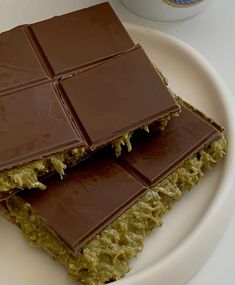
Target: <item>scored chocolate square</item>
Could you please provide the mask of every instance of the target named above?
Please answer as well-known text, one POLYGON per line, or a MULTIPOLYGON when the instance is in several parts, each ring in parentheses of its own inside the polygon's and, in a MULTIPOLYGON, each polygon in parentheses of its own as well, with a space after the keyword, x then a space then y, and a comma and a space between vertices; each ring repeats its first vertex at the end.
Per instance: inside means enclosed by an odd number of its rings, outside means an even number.
POLYGON ((31 191, 26 191, 22 192, 23 197, 30 203, 34 205, 34 210, 46 221, 50 228, 69 249, 76 254, 84 243, 98 232, 100 231, 100 227, 103 227, 116 217, 133 203, 140 195, 146 191, 145 187, 131 176, 117 164, 102 153, 103 155, 97 154, 85 161, 60 182, 53 178, 49 179, 48 184, 49 191, 46 195, 42 195, 42 191, 35 191, 33 195, 30 195, 31 191))
POLYGON ((115 139, 122 134, 129 132, 144 125, 147 125, 167 115, 179 111, 179 108, 172 97, 167 87, 161 79, 156 73, 150 61, 143 50, 140 46, 135 46, 134 48, 119 56, 108 60, 85 71, 80 73, 76 76, 61 81, 62 92, 71 105, 72 110, 83 127, 85 135, 88 139, 87 143, 93 148, 104 144, 111 140, 115 139))
POLYGON ((207 145, 209 141, 212 141, 221 136, 220 128, 215 126, 201 116, 182 106, 180 116, 172 119, 164 131, 154 136, 145 136, 135 142, 132 152, 122 156, 120 159, 121 165, 136 177, 144 182, 147 186, 151 186, 166 177, 171 172, 178 167, 179 163, 183 161, 192 154, 197 152, 201 147, 203 145, 207 145))
POLYGON ((25 32, 25 27, 18 27, 10 31, 0 34, 0 92, 4 90, 11 89, 39 81, 46 80, 47 76, 43 69, 37 56, 29 41, 25 32))
POLYGON ((49 154, 56 151, 66 149, 85 144, 71 123, 51 84, 46 83, 42 85, 36 86, 2 96, 0 96, 0 127, 1 137, 0 160, 0 170, 16 165, 18 165, 33 159, 41 158, 45 152, 49 154))
POLYGON ((53 71, 54 75, 62 74, 89 64, 112 56, 131 48, 134 44, 130 37, 122 25, 120 21, 109 4, 107 2, 57 17, 31 25, 31 30, 35 36, 53 71))

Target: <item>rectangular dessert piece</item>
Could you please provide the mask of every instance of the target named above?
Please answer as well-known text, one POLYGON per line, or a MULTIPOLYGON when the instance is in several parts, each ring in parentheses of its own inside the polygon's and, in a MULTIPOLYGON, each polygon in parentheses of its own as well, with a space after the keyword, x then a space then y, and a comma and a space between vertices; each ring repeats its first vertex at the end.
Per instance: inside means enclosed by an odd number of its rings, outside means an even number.
POLYGON ((107 144, 113 145, 115 153, 120 156, 123 145, 131 150, 130 138, 136 129, 145 128, 154 121, 159 121, 159 128, 165 125, 172 115, 181 111, 171 95, 163 79, 155 71, 151 63, 141 47, 134 44, 108 3, 103 3, 98 5, 41 22, 30 25, 21 26, 4 33, 0 34, 0 120, 1 138, 0 161, 0 199, 15 189, 32 188, 44 189, 45 185, 37 179, 55 170, 62 176, 66 167, 75 164, 95 150, 107 144))
POLYGON ((115 159, 104 150, 83 162, 77 167, 71 169, 69 175, 62 181, 58 183, 53 177, 49 179, 47 191, 24 191, 10 198, 4 202, 8 218, 20 227, 23 233, 33 246, 42 248, 67 268, 70 277, 85 284, 102 284, 117 280, 126 274, 130 270, 128 261, 142 250, 145 235, 154 228, 161 225, 161 218, 171 207, 174 201, 180 199, 183 191, 191 190, 203 175, 204 170, 208 169, 222 159, 226 152, 227 143, 222 132, 222 128, 193 108, 178 99, 183 104, 180 116, 172 118, 164 132, 154 131, 147 136, 136 135, 134 141, 135 147, 132 152, 124 155, 120 159, 115 159))

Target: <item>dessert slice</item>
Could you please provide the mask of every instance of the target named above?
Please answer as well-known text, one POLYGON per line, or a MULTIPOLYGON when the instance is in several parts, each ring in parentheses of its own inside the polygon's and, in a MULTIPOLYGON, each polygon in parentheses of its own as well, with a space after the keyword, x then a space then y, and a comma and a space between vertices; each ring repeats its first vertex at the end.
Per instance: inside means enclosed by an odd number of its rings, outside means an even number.
POLYGON ((103 284, 121 278, 129 271, 129 260, 142 250, 146 234, 155 228, 161 225, 161 217, 170 210, 174 202, 180 199, 184 191, 188 191, 196 185, 205 172, 222 159, 226 153, 227 143, 221 127, 194 108, 177 97, 177 101, 182 105, 181 115, 172 119, 165 130, 161 132, 153 130, 148 136, 136 135, 134 139, 135 148, 132 152, 124 155, 119 159, 113 159, 105 149, 91 157, 70 171, 63 181, 59 182, 52 176, 47 183, 48 187, 47 191, 23 191, 3 202, 7 218, 18 226, 32 245, 44 249, 55 259, 66 267, 71 278, 89 285, 94 284, 103 284))

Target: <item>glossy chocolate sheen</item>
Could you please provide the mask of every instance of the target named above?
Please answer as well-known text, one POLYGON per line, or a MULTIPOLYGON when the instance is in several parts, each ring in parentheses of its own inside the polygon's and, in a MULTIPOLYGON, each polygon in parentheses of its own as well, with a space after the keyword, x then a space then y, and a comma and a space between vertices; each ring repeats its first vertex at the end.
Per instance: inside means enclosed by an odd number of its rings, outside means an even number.
POLYGON ((30 203, 34 212, 43 218, 47 226, 65 245, 75 255, 77 255, 82 246, 105 227, 109 224, 125 210, 133 204, 149 187, 153 186, 159 182, 187 159, 210 142, 214 140, 220 136, 220 131, 199 116, 188 110, 182 107, 183 110, 180 116, 174 118, 170 121, 169 126, 164 133, 160 132, 154 135, 150 135, 148 139, 141 137, 136 145, 136 149, 131 153, 125 155, 124 158, 117 160, 105 153, 106 150, 81 163, 79 167, 74 168, 71 172, 63 181, 59 182, 54 178, 48 179, 48 187, 46 191, 22 191, 20 194, 26 202, 30 203))
POLYGON ((114 55, 119 53, 132 47, 134 44, 109 4, 107 2, 64 15, 31 25, 31 29, 48 61, 54 75, 57 75, 77 69, 83 66, 114 55))
POLYGON ((76 146, 85 146, 83 140, 79 134, 73 126, 59 100, 51 84, 47 83, 42 85, 35 86, 0 97, 0 130, 1 136, 0 159, 0 169, 4 169, 9 167, 9 165, 18 165, 33 158, 40 158, 45 153, 52 153, 56 151, 75 147, 76 146))
POLYGON ((143 138, 134 145, 133 151, 127 155, 123 155, 120 160, 122 165, 126 169, 146 185, 151 186, 155 184, 164 178, 176 168, 177 168, 180 163, 188 158, 193 154, 199 151, 203 147, 220 136, 219 130, 214 126, 198 115, 193 113, 188 109, 184 107, 181 107, 181 113, 178 117, 172 118, 168 125, 162 133, 159 132, 152 137, 151 135, 145 138, 143 138))
POLYGON ((37 56, 34 50, 30 44, 29 40, 27 36, 25 27, 18 27, 11 30, 0 34, 0 97, 1 95, 1 91, 11 89, 39 81, 43 81, 47 79, 47 76, 43 69, 37 56))
POLYGON ((107 2, 81 10, 60 16, 41 22, 30 25, 21 26, 0 34, 0 92, 4 90, 13 89, 19 86, 23 86, 37 82, 41 82, 47 79, 52 79, 57 74, 67 72, 71 70, 76 70, 85 65, 93 64, 93 62, 100 61, 120 53, 134 46, 133 42, 111 7, 107 2))
POLYGON ((38 213, 48 224, 52 232, 76 255, 83 244, 107 225, 129 206, 146 190, 144 186, 138 182, 132 177, 114 161, 102 155, 93 155, 95 156, 85 161, 60 182, 56 179, 50 179, 47 183, 48 191, 22 191, 22 197, 33 206, 34 211, 38 213))
POLYGON ((118 57, 108 60, 73 77, 61 81, 61 85, 68 100, 73 107, 73 110, 86 133, 84 135, 88 140, 89 145, 93 148, 104 144, 105 142, 110 141, 127 132, 149 124, 169 114, 179 111, 179 108, 169 93, 168 89, 161 79, 156 73, 151 63, 143 50, 140 46, 136 47, 123 54, 118 57))
POLYGON ((31 25, 25 25, 0 34, 0 126, 1 138, 0 161, 0 171, 43 158, 53 153, 57 153, 67 149, 84 146, 88 149, 93 149, 105 145, 114 139, 121 136, 126 132, 131 131, 174 112, 180 110, 168 90, 154 70, 150 62, 141 47, 135 46, 109 4, 103 3, 98 5, 31 25))

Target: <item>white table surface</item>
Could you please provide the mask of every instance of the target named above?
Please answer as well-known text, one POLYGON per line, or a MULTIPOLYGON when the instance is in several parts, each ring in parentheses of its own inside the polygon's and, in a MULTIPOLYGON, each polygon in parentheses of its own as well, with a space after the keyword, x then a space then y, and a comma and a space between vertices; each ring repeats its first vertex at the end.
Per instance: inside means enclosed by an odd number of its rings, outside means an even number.
MULTIPOLYGON (((235 34, 234 30, 235 26, 235 19, 234 15, 235 9, 235 0, 229 0, 223 1, 219 0, 215 0, 207 10, 191 19, 175 22, 155 22, 143 19, 134 15, 121 5, 118 0, 110 0, 113 7, 119 16, 123 21, 141 25, 146 27, 150 27, 164 32, 184 41, 201 53, 215 68, 225 81, 235 97, 235 76, 234 72, 235 62, 235 34)), ((235 238, 235 216, 234 214, 222 239, 209 259, 201 269, 186 285, 201 285, 208 284, 219 285, 223 284, 228 285, 235 285, 235 248, 234 244, 235 238)), ((37 7, 43 5, 47 7, 45 14, 45 18, 51 17, 57 14, 74 10, 103 1, 87 0, 68 0, 68 5, 66 9, 63 0, 52 1, 50 0, 26 0, 22 2, 17 0, 0 0, 0 9, 1 13, 0 22, 0 31, 6 30, 16 25, 41 19, 37 19, 37 7), (18 9, 17 14, 13 21, 9 22, 9 14, 12 9, 18 9), (27 15, 27 20, 23 11, 26 6, 32 6, 31 13, 27 15)), ((162 284, 165 285, 175 285, 173 284, 162 284)))

